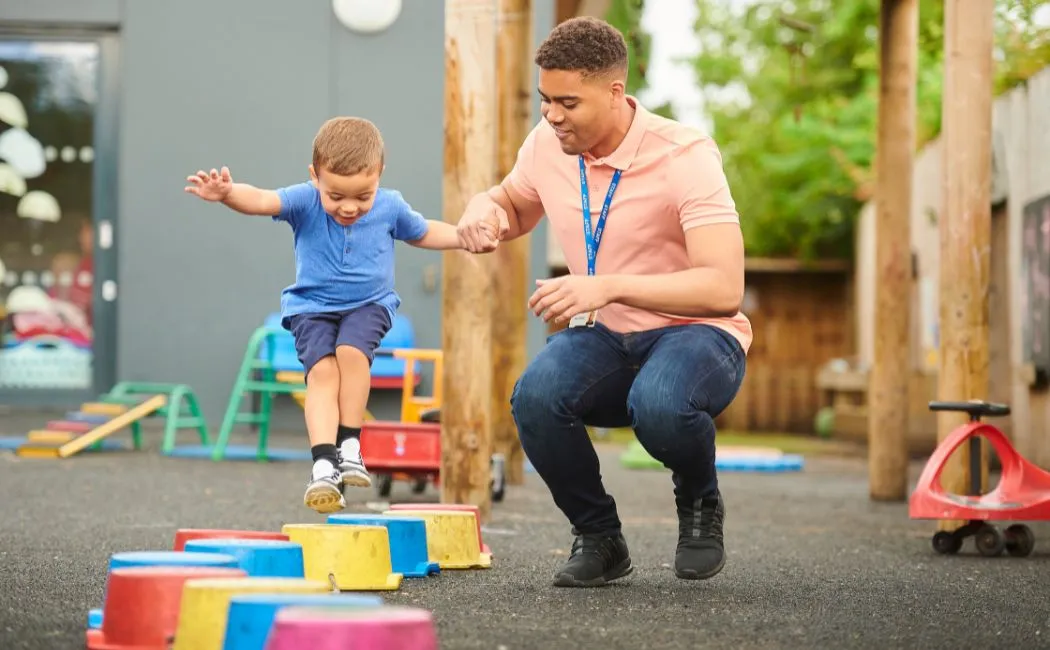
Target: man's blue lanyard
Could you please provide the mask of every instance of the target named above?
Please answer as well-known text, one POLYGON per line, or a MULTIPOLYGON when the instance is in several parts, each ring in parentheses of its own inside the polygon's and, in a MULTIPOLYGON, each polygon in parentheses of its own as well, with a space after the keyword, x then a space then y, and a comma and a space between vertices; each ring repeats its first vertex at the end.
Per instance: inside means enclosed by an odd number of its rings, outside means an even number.
POLYGON ((582 154, 579 158, 580 179, 586 250, 587 259, 588 275, 595 275, 596 257, 610 207, 613 195, 618 185, 621 173, 621 169, 616 169, 611 180, 596 227, 592 233, 589 192, 584 159, 582 154))

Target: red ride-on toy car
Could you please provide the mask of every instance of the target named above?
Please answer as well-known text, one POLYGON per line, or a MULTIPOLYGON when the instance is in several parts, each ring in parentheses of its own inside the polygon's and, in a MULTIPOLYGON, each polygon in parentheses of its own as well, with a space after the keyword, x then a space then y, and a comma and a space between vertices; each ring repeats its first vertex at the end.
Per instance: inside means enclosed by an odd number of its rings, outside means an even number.
POLYGON ((1036 540, 1029 526, 1015 522, 1001 531, 989 521, 1050 521, 1050 474, 1026 460, 1015 450, 1000 430, 992 425, 981 422, 981 417, 1004 416, 1011 412, 1007 405, 974 400, 961 402, 930 402, 929 408, 934 411, 951 411, 968 413, 970 421, 956 429, 940 443, 927 462, 909 502, 909 516, 913 519, 967 520, 966 524, 954 531, 938 531, 931 540, 935 551, 942 554, 958 553, 966 537, 973 536, 976 548, 984 556, 999 556, 1005 551, 1011 556, 1022 557, 1031 554, 1036 540), (960 495, 945 492, 940 480, 944 466, 952 453, 966 441, 970 444, 971 495, 960 495), (999 485, 989 493, 981 495, 981 469, 979 436, 985 437, 993 447, 1002 465, 999 485))

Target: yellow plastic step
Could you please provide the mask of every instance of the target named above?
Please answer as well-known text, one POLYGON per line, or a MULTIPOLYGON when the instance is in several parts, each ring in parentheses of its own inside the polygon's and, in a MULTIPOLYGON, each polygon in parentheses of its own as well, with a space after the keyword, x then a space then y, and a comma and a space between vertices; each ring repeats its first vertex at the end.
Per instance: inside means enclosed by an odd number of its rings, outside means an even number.
POLYGON ((63 445, 58 449, 56 455, 63 458, 76 454, 115 432, 120 430, 134 422, 153 413, 167 404, 167 397, 162 394, 158 394, 103 424, 99 425, 90 431, 63 445))
POLYGON ((96 415, 105 415, 116 416, 125 413, 128 409, 126 405, 96 402, 92 403, 82 403, 80 410, 82 413, 96 415))
POLYGON ((56 444, 60 445, 70 441, 77 437, 79 434, 63 431, 45 430, 36 430, 30 431, 27 435, 27 440, 32 443, 51 444, 56 444))
POLYGON ((28 458, 45 458, 52 459, 60 457, 60 453, 61 444, 31 443, 27 442, 18 447, 15 452, 17 456, 28 458))
POLYGON ((305 373, 293 371, 281 371, 276 373, 275 378, 277 382, 284 383, 288 383, 301 384, 305 383, 305 373))

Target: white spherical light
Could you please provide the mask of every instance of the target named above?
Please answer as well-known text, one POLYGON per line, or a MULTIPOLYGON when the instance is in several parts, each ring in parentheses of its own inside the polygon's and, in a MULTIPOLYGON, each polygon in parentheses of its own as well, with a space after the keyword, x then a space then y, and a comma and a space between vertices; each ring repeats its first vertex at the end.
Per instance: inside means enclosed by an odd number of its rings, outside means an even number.
POLYGON ((397 19, 401 11, 402 4, 401 0, 332 0, 333 10, 337 18, 343 25, 352 30, 361 33, 376 33, 388 29, 397 19))

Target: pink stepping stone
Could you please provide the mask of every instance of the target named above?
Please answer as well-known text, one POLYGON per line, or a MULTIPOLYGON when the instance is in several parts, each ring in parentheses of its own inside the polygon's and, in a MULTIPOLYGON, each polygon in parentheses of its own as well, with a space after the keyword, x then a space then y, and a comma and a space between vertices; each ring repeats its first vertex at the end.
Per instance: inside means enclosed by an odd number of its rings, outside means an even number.
POLYGON ((313 608, 302 606, 288 606, 277 612, 265 650, 391 650, 395 649, 416 650, 438 650, 437 637, 431 614, 428 610, 407 607, 385 606, 374 608, 313 608))

